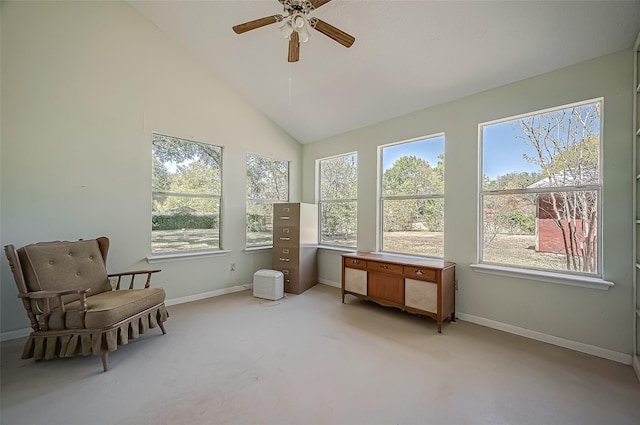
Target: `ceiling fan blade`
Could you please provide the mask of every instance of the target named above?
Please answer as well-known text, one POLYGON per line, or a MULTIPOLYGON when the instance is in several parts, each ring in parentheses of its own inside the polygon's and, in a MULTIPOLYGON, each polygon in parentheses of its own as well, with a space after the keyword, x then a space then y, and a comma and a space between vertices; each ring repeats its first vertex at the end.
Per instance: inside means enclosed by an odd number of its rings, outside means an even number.
POLYGON ((348 48, 354 43, 355 39, 354 37, 335 27, 317 18, 312 18, 310 21, 311 26, 318 31, 331 38, 337 42, 348 48))
POLYGON ((237 25, 232 28, 235 33, 239 34, 265 26, 271 24, 279 22, 283 20, 283 15, 274 15, 258 19, 237 25))
POLYGON ((299 60, 299 56, 300 46, 298 33, 295 30, 290 36, 289 43, 288 58, 288 62, 296 62, 299 60))
POLYGON ((317 9, 323 5, 327 3, 332 0, 311 0, 310 2, 313 8, 313 9, 317 9))

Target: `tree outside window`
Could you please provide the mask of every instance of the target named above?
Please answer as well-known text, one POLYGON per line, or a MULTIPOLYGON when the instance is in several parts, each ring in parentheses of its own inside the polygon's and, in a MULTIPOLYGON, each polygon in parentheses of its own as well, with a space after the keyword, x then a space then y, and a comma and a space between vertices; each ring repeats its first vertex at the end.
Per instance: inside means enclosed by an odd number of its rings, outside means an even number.
POLYGON ((247 154, 247 182, 246 247, 270 246, 273 242, 273 203, 288 202, 289 196, 289 162, 271 159, 263 156, 252 154, 247 154))
POLYGON ((152 137, 152 197, 151 242, 152 253, 160 253, 215 249, 220 249, 221 158, 221 147, 154 133, 152 137))
POLYGON ((443 258, 444 254, 444 135, 425 138, 381 147, 380 152, 382 167, 380 209, 381 207, 381 246, 383 251, 443 258))
POLYGON ((320 244, 334 246, 353 248, 357 248, 357 153, 350 154, 319 160, 319 196, 320 244))
POLYGON ((601 122, 602 100, 597 100, 566 106, 544 112, 482 125, 482 165, 483 179, 481 195, 482 226, 481 261, 487 263, 561 272, 600 275, 600 216, 601 184, 600 166, 601 148, 601 122))

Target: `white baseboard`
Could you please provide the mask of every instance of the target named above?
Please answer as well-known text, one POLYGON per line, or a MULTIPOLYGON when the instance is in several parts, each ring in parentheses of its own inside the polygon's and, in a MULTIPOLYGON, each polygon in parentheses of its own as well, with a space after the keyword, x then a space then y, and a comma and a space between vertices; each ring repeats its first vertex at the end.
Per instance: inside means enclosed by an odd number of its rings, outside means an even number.
POLYGON ((25 328, 21 329, 10 331, 0 333, 0 342, 2 342, 16 339, 28 336, 32 332, 32 328, 25 328))
MULTIPOLYGON (((170 306, 204 299, 218 296, 243 291, 252 288, 252 284, 241 284, 241 285, 193 295, 177 298, 170 299, 165 301, 165 306, 170 306)), ((32 330, 30 327, 16 330, 4 332, 0 333, 0 342, 12 340, 28 336, 32 330)))
POLYGON ((339 288, 341 288, 341 283, 332 281, 327 279, 319 278, 317 279, 318 283, 319 283, 334 287, 339 288))
POLYGON ((207 292, 183 297, 170 299, 165 301, 165 306, 170 306, 205 299, 223 295, 242 291, 247 290, 252 288, 252 284, 242 284, 235 286, 207 292))
POLYGON ((636 375, 637 378, 640 382, 640 357, 639 359, 638 355, 635 355, 633 356, 632 357, 632 365, 636 375))
MULTIPOLYGON (((488 319, 463 313, 456 313, 456 317, 462 320, 488 327, 510 333, 573 350, 629 365, 633 363, 631 355, 575 341, 546 334, 488 319)), ((640 364, 636 369, 636 373, 640 376, 640 364)))

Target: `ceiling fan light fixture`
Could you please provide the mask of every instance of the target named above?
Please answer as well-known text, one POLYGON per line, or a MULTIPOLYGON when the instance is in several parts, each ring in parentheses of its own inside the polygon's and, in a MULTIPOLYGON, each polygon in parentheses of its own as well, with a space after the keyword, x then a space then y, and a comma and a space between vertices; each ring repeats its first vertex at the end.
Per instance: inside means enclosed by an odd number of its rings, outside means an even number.
POLYGON ((296 30, 300 31, 302 29, 306 26, 306 20, 304 16, 300 14, 296 15, 292 17, 292 22, 296 29, 296 30))
POLYGON ((304 28, 298 31, 297 31, 299 35, 299 38, 301 42, 306 43, 309 39, 310 37, 310 33, 306 30, 308 29, 304 28))
POLYGON ((287 39, 290 37, 294 30, 290 23, 289 22, 285 22, 280 28, 281 33, 283 37, 287 39))

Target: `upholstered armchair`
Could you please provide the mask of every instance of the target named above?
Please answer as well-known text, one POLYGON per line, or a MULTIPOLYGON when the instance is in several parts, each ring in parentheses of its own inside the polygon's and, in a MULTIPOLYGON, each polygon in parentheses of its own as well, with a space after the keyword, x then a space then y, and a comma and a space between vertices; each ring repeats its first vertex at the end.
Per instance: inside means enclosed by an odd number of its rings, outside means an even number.
POLYGON ((161 270, 150 270, 108 274, 105 267, 110 240, 105 237, 89 240, 36 243, 17 249, 12 245, 5 246, 5 252, 10 264, 19 293, 33 329, 24 347, 22 358, 44 359, 92 355, 101 356, 104 371, 109 370, 108 353, 136 338, 151 328, 160 327, 162 334, 166 333, 163 323, 168 319, 168 313, 164 304, 165 294, 163 288, 150 288, 151 275, 161 270), (139 275, 147 275, 142 289, 134 289, 135 277, 139 275), (127 289, 121 287, 121 281, 124 276, 132 277, 127 289))

